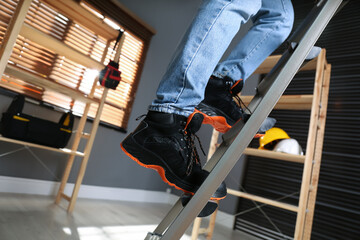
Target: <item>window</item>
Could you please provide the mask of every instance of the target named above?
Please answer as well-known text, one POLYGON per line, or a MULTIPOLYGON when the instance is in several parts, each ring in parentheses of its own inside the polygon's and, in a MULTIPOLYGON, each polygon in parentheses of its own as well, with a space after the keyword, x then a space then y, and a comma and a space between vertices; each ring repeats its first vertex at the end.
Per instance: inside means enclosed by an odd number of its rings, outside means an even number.
MULTIPOLYGON (((36 29, 62 42, 81 53, 90 57, 95 61, 106 65, 114 56, 113 46, 119 29, 124 30, 125 39, 121 50, 120 61, 120 68, 122 80, 116 90, 109 91, 101 118, 102 123, 121 129, 126 129, 127 123, 140 75, 148 44, 152 34, 143 25, 139 32, 139 24, 132 24, 135 20, 129 17, 129 21, 117 21, 101 13, 101 10, 94 8, 92 4, 113 9, 118 7, 107 1, 93 1, 76 3, 71 0, 58 1, 54 0, 33 0, 25 21, 25 27, 36 29), (67 10, 66 3, 78 8, 106 23, 108 27, 102 29, 85 23, 86 19, 82 20, 81 15, 77 16, 70 12, 78 9, 67 10), (141 32, 147 32, 145 37, 141 32)), ((23 37, 20 32, 9 61, 11 65, 76 90, 85 94, 89 94, 98 71, 84 66, 52 51, 23 37)), ((5 74, 1 79, 0 86, 26 95, 62 108, 72 110, 75 114, 82 115, 86 103, 75 101, 69 97, 59 93, 40 88, 5 74)), ((1 0, 0 5, 0 45, 8 25, 16 6, 18 0, 1 0)), ((96 105, 92 103, 89 116, 94 117, 97 109, 96 105)), ((100 98, 103 90, 98 88, 95 93, 95 98, 100 98)))

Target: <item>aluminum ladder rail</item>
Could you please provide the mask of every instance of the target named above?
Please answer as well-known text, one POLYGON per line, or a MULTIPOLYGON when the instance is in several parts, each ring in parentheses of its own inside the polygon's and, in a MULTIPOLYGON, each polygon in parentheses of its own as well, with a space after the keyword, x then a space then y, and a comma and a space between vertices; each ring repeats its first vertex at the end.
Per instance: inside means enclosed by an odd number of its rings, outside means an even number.
POLYGON ((240 120, 230 131, 223 135, 223 141, 216 151, 203 168, 211 173, 209 175, 185 207, 182 206, 180 198, 175 204, 162 221, 152 233, 148 233, 145 240, 173 240, 180 239, 183 234, 206 204, 208 200, 235 165, 244 151, 251 141, 263 122, 270 113, 303 63, 306 57, 337 10, 341 8, 347 1, 339 0, 320 0, 313 8, 309 14, 299 27, 291 36, 287 42, 297 42, 295 49, 290 48, 286 50, 282 57, 272 70, 258 85, 257 92, 248 107, 252 113, 246 124, 240 120))

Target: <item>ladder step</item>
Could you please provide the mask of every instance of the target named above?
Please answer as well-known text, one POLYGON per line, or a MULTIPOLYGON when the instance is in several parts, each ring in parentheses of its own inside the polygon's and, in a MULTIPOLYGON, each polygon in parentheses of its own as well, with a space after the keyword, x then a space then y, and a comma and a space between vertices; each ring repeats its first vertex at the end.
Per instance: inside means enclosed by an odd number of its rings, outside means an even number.
POLYGON ((81 136, 82 138, 89 139, 90 138, 90 134, 89 133, 85 133, 83 132, 81 136))
POLYGON ((209 232, 207 228, 200 228, 198 234, 207 234, 209 232))
MULTIPOLYGON (((274 109, 290 110, 311 110, 312 107, 313 95, 309 94, 307 95, 285 95, 281 96, 281 97, 275 106, 274 109)), ((253 97, 254 96, 240 96, 242 101, 247 105, 249 104, 253 97)))
POLYGON ((251 200, 252 200, 270 205, 284 209, 295 212, 298 212, 298 206, 295 206, 290 204, 284 203, 277 201, 269 199, 251 194, 235 190, 231 189, 227 189, 228 194, 230 194, 239 197, 245 198, 251 200))
POLYGON ((304 163, 305 159, 305 157, 304 155, 300 155, 290 154, 278 152, 267 150, 261 150, 253 148, 246 148, 244 152, 244 154, 252 156, 274 159, 292 162, 303 163, 304 163))
POLYGON ((71 197, 63 193, 61 193, 61 197, 70 202, 71 201, 71 197))

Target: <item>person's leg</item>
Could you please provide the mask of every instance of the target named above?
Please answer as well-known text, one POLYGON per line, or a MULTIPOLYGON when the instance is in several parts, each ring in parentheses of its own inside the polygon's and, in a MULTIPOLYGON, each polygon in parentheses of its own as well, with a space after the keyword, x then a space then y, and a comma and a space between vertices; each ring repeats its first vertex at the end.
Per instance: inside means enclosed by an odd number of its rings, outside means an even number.
POLYGON ((256 15, 252 18, 254 25, 236 46, 226 60, 218 64, 213 74, 215 77, 222 78, 226 77, 234 82, 240 79, 246 80, 268 56, 286 40, 292 29, 294 18, 293 8, 290 0, 262 0, 262 6, 256 15))
MULTIPOLYGON (((197 15, 178 48, 158 88, 157 97, 153 102, 146 117, 132 133, 128 135, 121 144, 123 151, 140 165, 157 170, 164 181, 170 185, 189 193, 194 193, 209 173, 201 169, 199 157, 195 149, 194 135, 201 125, 203 118, 201 114, 192 114, 196 105, 203 99, 206 84, 218 62, 242 24, 247 21, 257 13, 261 6, 261 0, 204 0, 197 15)), ((226 197, 226 188, 223 183, 213 195, 212 199, 220 199, 226 197)))
POLYGON ((257 13, 261 6, 261 0, 204 0, 196 16, 178 48, 172 61, 169 65, 167 70, 157 90, 157 97, 149 108, 149 110, 183 115, 188 116, 194 111, 194 107, 204 98, 204 91, 209 78, 225 51, 243 23, 247 21, 257 13))
MULTIPOLYGON (((212 76, 207 85, 205 92, 205 99, 195 108, 205 116, 204 123, 210 124, 216 129, 221 132, 225 132, 229 130, 234 123, 240 119, 246 120, 248 117, 242 110, 233 100, 242 89, 244 82, 256 69, 276 48, 280 46, 290 33, 292 28, 294 16, 292 5, 290 0, 262 0, 262 7, 252 19, 255 24, 236 46, 226 60, 218 64, 212 76)), ((265 131, 275 124, 276 120, 269 118, 264 123, 259 131, 265 131)))

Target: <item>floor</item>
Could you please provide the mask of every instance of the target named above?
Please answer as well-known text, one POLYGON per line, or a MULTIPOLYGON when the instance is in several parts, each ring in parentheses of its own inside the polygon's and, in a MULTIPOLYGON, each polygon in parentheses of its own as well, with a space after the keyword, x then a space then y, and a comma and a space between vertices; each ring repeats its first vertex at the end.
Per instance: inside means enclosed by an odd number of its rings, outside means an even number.
MULTIPOLYGON (((52 197, 33 195, 14 194, 0 193, 0 239, 3 240, 105 240, 131 240, 144 239, 147 233, 153 231, 164 216, 171 207, 169 204, 156 204, 98 200, 78 199, 75 209, 73 214, 67 214, 64 206, 54 205, 52 197)), ((256 238, 249 236, 238 231, 234 231, 229 228, 216 225, 214 233, 213 239, 220 240, 226 239, 233 240, 256 240, 256 238)), ((190 240, 192 226, 191 225, 181 240, 190 240)), ((205 236, 199 236, 199 239, 205 239, 205 236)), ((202 222, 206 223, 206 219, 202 222)))

